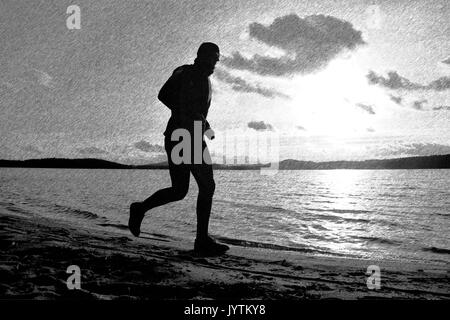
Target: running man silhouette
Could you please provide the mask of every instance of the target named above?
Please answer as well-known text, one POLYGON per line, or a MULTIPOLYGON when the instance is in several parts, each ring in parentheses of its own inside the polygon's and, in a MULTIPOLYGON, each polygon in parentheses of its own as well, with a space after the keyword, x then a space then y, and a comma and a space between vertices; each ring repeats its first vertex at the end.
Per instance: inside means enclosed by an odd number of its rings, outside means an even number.
POLYGON ((135 202, 130 205, 130 213, 128 225, 131 232, 134 236, 138 237, 140 233, 140 227, 145 214, 149 210, 165 204, 183 199, 187 193, 189 188, 190 172, 194 176, 199 188, 196 211, 197 219, 197 230, 194 248, 195 252, 202 255, 219 255, 230 249, 226 245, 218 243, 208 235, 208 228, 213 196, 215 189, 215 184, 209 151, 203 136, 206 135, 210 140, 214 139, 214 133, 206 119, 211 101, 211 83, 209 77, 213 72, 220 55, 219 48, 215 43, 205 42, 200 45, 193 65, 184 65, 175 69, 172 75, 163 86, 157 98, 171 110, 171 115, 164 133, 164 144, 167 155, 172 186, 158 191, 142 202, 135 202), (171 153, 173 148, 180 142, 171 140, 172 134, 176 129, 186 129, 191 135, 191 160, 194 158, 194 121, 200 121, 202 126, 202 152, 201 163, 196 163, 192 161, 188 163, 174 164, 171 153))

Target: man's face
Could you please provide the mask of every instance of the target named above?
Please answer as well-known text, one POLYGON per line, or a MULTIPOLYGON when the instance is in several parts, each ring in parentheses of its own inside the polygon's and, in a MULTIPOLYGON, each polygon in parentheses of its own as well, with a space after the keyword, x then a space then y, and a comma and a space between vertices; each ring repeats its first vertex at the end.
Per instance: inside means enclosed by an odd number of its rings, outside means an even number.
POLYGON ((219 60, 219 53, 213 53, 205 57, 204 61, 205 73, 207 73, 208 76, 214 73, 215 66, 219 60))

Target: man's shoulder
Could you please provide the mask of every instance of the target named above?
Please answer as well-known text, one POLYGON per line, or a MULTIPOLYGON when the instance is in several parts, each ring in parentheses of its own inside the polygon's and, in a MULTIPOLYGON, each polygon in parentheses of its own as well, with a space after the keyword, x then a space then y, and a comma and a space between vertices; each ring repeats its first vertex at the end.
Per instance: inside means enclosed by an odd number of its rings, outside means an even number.
POLYGON ((193 65, 189 65, 188 64, 177 67, 173 72, 173 75, 178 76, 191 72, 192 70, 193 65))

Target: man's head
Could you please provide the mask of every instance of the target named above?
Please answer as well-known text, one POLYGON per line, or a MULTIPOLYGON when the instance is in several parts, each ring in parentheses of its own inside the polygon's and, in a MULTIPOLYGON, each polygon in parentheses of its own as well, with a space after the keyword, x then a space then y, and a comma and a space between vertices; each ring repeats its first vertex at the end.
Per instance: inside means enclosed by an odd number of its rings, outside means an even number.
POLYGON ((195 59, 195 63, 207 76, 211 75, 214 71, 215 65, 219 60, 220 54, 219 47, 215 44, 210 42, 206 42, 201 44, 197 52, 197 58, 195 59))

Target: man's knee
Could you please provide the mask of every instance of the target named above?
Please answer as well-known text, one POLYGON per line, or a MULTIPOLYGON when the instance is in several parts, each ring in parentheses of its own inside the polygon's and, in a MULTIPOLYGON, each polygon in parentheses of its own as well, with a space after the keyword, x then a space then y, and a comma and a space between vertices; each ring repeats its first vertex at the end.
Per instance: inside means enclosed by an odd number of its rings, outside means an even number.
POLYGON ((184 199, 188 192, 188 188, 189 186, 174 186, 172 187, 174 191, 173 196, 174 201, 178 201, 184 199))
POLYGON ((199 188, 200 189, 199 192, 212 196, 213 195, 215 191, 216 185, 214 180, 211 180, 211 181, 204 185, 199 188))

